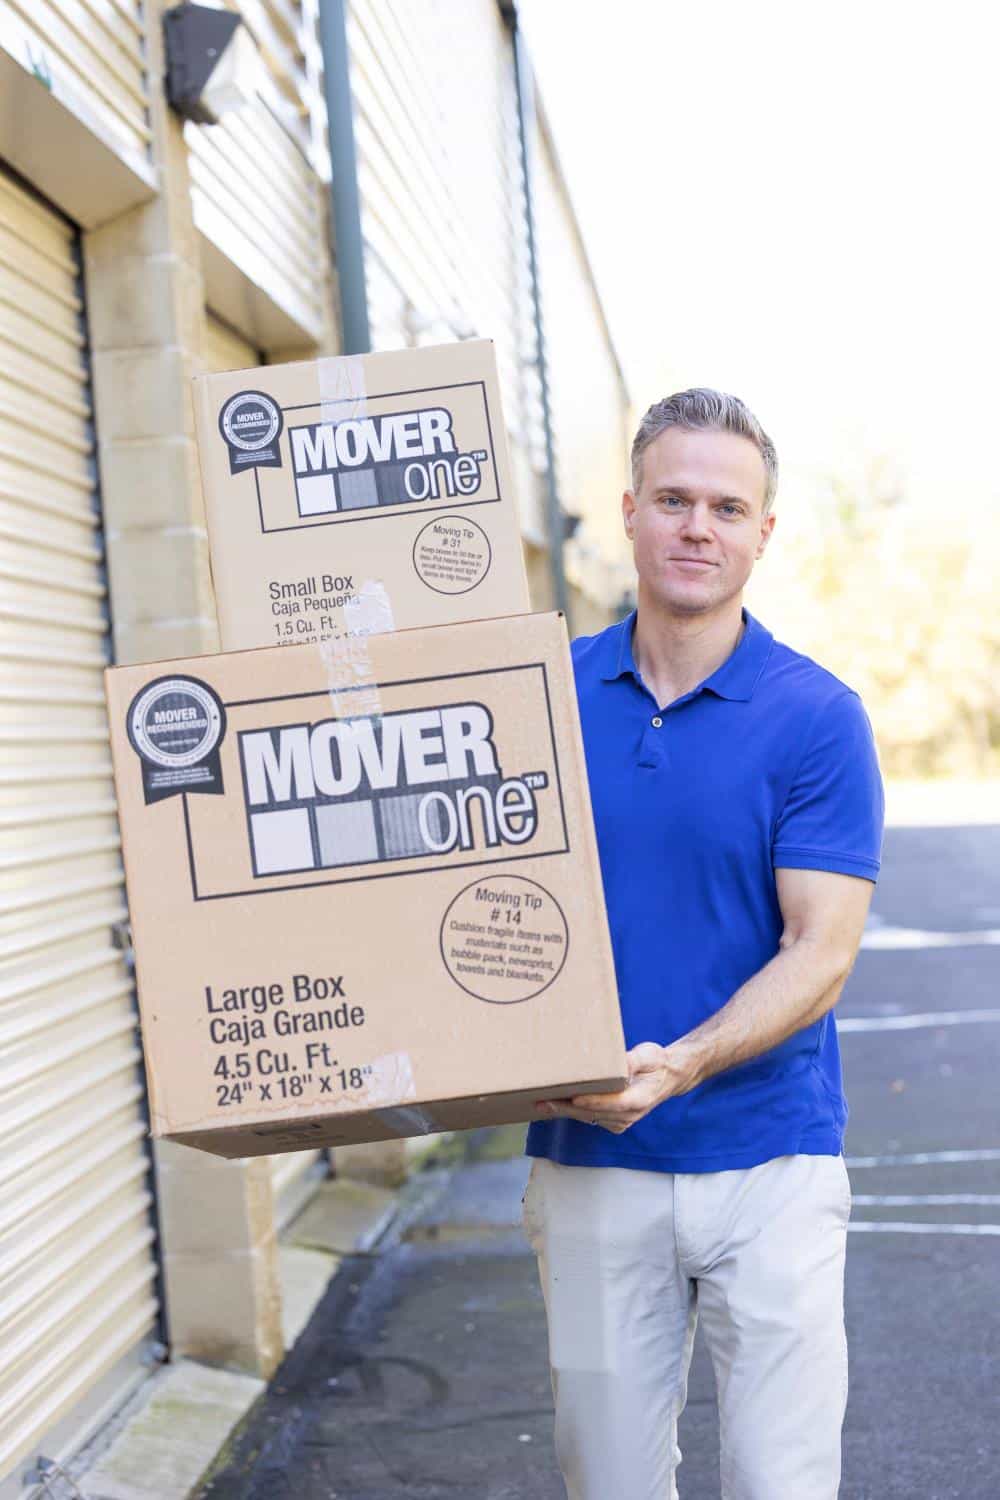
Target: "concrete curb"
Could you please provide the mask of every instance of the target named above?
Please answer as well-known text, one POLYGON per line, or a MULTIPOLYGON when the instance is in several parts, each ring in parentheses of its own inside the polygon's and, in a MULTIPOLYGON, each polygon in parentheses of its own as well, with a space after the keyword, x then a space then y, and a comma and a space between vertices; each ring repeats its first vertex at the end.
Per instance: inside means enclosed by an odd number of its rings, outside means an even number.
POLYGON ((88 1500, 187 1500, 266 1390, 266 1382, 251 1376, 207 1367, 185 1359, 162 1368, 134 1398, 136 1406, 115 1439, 80 1480, 88 1500))

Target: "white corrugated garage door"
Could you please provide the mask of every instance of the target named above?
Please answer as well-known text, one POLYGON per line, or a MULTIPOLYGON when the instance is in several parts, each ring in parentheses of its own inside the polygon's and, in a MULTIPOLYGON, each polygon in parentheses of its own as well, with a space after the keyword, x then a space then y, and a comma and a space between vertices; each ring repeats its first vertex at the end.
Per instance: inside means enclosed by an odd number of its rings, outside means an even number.
MULTIPOLYGON (((313 1150, 271 1156, 272 1185, 275 1203, 275 1220, 278 1228, 283 1227, 294 1215, 312 1192, 317 1182, 326 1172, 326 1153, 313 1150)), ((263 354, 222 320, 208 312, 206 320, 205 360, 209 370, 216 371, 253 368, 265 362, 263 354)))
POLYGON ((144 1374, 143 1355, 156 1333, 155 1257, 142 1079, 132 978, 111 933, 125 912, 102 683, 109 636, 75 232, 69 225, 0 169, 0 626, 3 642, 0 682, 0 1377, 0 1494, 6 1495, 34 1454, 62 1454, 144 1374))
POLYGON ((378 0, 350 0, 348 26, 367 292, 373 349, 389 349, 475 336, 494 340, 522 530, 538 544, 545 534, 539 475, 544 470, 544 444, 530 292, 513 46, 495 0, 467 0, 461 5, 442 5, 439 0, 411 0, 405 5, 378 0))

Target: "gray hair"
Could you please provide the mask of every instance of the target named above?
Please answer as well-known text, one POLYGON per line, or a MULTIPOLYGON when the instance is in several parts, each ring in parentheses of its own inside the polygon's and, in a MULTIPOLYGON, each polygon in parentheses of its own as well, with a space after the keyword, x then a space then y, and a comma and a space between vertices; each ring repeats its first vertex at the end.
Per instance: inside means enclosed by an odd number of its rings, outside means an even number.
POLYGON ((778 461, 774 445, 755 416, 738 397, 707 388, 694 388, 669 396, 651 405, 640 422, 631 450, 632 488, 637 491, 641 483, 642 456, 646 448, 665 430, 674 426, 686 429, 728 432, 750 440, 760 453, 765 467, 766 486, 763 510, 767 514, 774 499, 778 481, 778 461))

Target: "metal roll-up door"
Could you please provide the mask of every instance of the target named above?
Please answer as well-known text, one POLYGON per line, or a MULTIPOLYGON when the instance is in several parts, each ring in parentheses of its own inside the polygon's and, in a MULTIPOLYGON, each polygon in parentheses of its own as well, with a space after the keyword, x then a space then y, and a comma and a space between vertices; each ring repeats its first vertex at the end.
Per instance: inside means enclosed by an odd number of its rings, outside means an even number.
POLYGON ((3 0, 0 4, 0 34, 5 49, 43 80, 50 72, 58 78, 58 97, 73 104, 69 106, 125 158, 146 163, 152 135, 148 114, 150 103, 150 75, 146 49, 146 20, 141 0, 3 0))
POLYGON ((389 349, 475 336, 493 339, 522 531, 539 544, 545 535, 538 462, 544 462, 531 304, 513 46, 496 0, 467 0, 464 5, 442 6, 439 0, 412 0, 406 5, 378 0, 350 0, 347 27, 368 306, 373 349, 389 349))
POLYGON ((302 330, 304 337, 320 337, 323 321, 324 201, 315 165, 320 103, 316 70, 315 5, 297 0, 221 0, 231 10, 238 11, 258 55, 251 98, 242 108, 226 113, 218 125, 202 126, 190 122, 185 126, 195 227, 208 243, 255 284, 302 330))
POLYGON ((112 932, 125 911, 102 679, 109 634, 76 236, 71 226, 0 168, 0 623, 3 665, 0 675, 0 1496, 16 1485, 33 1455, 64 1455, 144 1376, 157 1327, 156 1268, 141 1064, 132 977, 112 932))
MULTIPOLYGON (((317 1150, 276 1155, 270 1158, 276 1227, 281 1228, 291 1219, 311 1194, 319 1180, 327 1173, 326 1152, 317 1150)), ((253 368, 264 363, 265 356, 240 334, 209 311, 206 318, 205 361, 209 371, 218 371, 253 368)))

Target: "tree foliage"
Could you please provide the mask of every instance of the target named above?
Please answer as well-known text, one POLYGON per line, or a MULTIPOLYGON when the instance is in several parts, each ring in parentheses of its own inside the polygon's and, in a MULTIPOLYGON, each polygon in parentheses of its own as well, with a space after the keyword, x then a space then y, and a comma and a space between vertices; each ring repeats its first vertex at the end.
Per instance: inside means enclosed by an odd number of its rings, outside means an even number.
POLYGON ((962 523, 963 509, 956 500, 949 513, 908 503, 885 461, 870 464, 858 481, 828 480, 811 508, 785 529, 782 511, 773 542, 758 570, 751 604, 783 640, 814 657, 860 692, 874 725, 884 770, 894 776, 985 775, 1000 772, 1000 612, 997 607, 1000 555, 995 528, 982 528, 973 535, 962 523))

